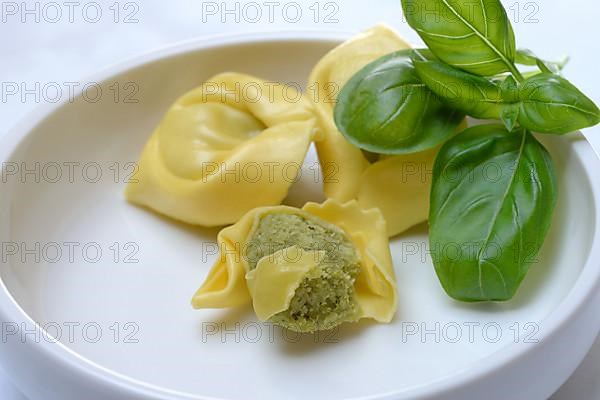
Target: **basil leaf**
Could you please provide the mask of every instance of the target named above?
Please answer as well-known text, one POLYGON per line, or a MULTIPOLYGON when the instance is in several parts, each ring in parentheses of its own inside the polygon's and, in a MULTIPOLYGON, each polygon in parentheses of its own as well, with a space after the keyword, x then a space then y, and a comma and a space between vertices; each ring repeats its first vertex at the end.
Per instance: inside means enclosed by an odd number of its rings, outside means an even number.
POLYGON ((502 111, 503 101, 499 86, 490 80, 452 67, 446 64, 435 61, 415 61, 414 65, 418 75, 422 82, 426 84, 429 89, 441 98, 449 105, 475 118, 490 119, 499 119, 502 111))
POLYGON ((508 130, 512 131, 515 127, 518 121, 519 110, 520 110, 518 102, 518 85, 514 78, 509 74, 500 85, 501 96, 505 102, 501 112, 500 119, 508 130))
POLYGON ((504 8, 499 0, 482 0, 475 2, 468 0, 402 0, 404 14, 410 26, 415 29, 431 50, 440 60, 455 67, 483 76, 492 75, 509 71, 515 73, 514 61, 515 53, 515 42, 513 30, 504 8))
POLYGON ((561 76, 545 73, 541 73, 528 78, 519 87, 519 99, 521 103, 519 115, 519 122, 521 126, 530 130, 543 133, 563 134, 595 125, 600 122, 600 111, 596 105, 573 85, 561 76))
POLYGON ((551 159, 544 147, 524 128, 509 133, 502 125, 481 125, 464 130, 443 145, 435 161, 431 195, 430 216, 430 246, 437 275, 445 291, 453 298, 464 301, 503 301, 513 297, 544 240, 550 225, 556 200, 556 180, 551 159))
POLYGON ((511 131, 514 129, 518 121, 519 112, 520 108, 519 109, 519 104, 515 103, 505 105, 503 108, 500 117, 500 119, 508 130, 511 131))
POLYGON ((375 153, 392 154, 402 154, 416 152, 434 147, 448 139, 465 116, 445 106, 418 78, 411 60, 414 50, 403 50, 383 57, 369 64, 353 76, 340 92, 334 112, 334 116, 337 127, 351 143, 361 148, 375 153))
POLYGON ((518 92, 518 84, 512 76, 508 74, 502 82, 501 80, 500 87, 501 95, 504 101, 508 103, 514 103, 519 101, 518 92))
POLYGON ((515 61, 519 64, 530 66, 537 66, 542 72, 553 73, 558 74, 565 66, 568 63, 569 59, 568 57, 563 57, 563 59, 559 61, 555 62, 543 60, 537 57, 534 53, 529 50, 525 49, 521 49, 516 51, 515 61))

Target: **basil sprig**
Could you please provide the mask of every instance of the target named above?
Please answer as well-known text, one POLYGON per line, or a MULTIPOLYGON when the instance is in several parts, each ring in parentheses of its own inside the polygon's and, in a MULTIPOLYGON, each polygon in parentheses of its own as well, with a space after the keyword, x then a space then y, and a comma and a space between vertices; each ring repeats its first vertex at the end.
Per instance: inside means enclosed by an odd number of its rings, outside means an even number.
POLYGON ((566 61, 556 63, 545 61, 527 50, 517 50, 513 30, 500 0, 401 0, 406 19, 428 46, 428 50, 408 51, 388 55, 370 64, 354 76, 341 91, 335 111, 336 125, 348 140, 359 147, 376 153, 401 154, 416 152, 444 142, 436 158, 430 199, 430 241, 433 263, 442 286, 451 297, 463 301, 503 301, 513 297, 540 249, 550 226, 557 195, 555 174, 550 155, 531 133, 564 134, 600 123, 600 111, 595 103, 559 74, 566 61), (453 131, 463 114, 482 119, 500 120, 503 124, 481 125, 454 135, 453 131), (516 65, 536 67, 538 71, 521 72, 516 65))

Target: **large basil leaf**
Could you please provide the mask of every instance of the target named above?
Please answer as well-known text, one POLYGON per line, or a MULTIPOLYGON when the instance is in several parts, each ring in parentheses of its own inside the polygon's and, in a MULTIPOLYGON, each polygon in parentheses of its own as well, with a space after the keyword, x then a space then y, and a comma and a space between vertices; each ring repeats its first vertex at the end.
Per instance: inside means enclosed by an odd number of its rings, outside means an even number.
POLYGON ((515 73, 514 61, 515 53, 515 40, 511 24, 503 7, 499 0, 482 0, 474 2, 470 0, 402 0, 404 14, 410 26, 415 29, 431 50, 438 58, 448 64, 479 75, 487 76, 509 71, 515 73))
POLYGON ((339 94, 334 113, 335 121, 338 128, 349 141, 360 148, 376 153, 389 154, 399 154, 416 152, 434 147, 448 139, 453 133, 465 115, 448 107, 419 80, 410 57, 415 51, 405 50, 387 55, 369 64, 353 76, 339 94))
POLYGON ((600 122, 600 111, 594 103, 567 80, 557 75, 546 73, 541 73, 528 78, 520 85, 519 92, 520 108, 518 120, 521 126, 530 130, 543 133, 563 134, 594 125, 600 122))
POLYGON ((429 218, 430 226, 430 246, 437 275, 446 292, 453 298, 464 301, 502 301, 512 298, 542 245, 550 225, 556 200, 556 182, 552 161, 546 150, 528 131, 521 129, 510 132, 500 125, 481 125, 466 129, 443 145, 435 161, 429 218))
POLYGON ((414 64, 418 75, 422 82, 426 84, 428 88, 441 98, 449 105, 475 118, 490 119, 499 119, 502 112, 503 100, 500 90, 500 86, 486 78, 463 71, 437 61, 419 61, 415 60, 414 64))

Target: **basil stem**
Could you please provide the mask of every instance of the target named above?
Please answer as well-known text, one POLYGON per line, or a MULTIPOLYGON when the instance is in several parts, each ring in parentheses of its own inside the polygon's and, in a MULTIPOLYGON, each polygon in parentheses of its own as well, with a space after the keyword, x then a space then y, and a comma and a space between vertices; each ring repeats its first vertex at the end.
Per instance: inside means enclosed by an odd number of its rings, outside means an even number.
POLYGON ((568 62, 570 58, 565 57, 560 61, 555 62, 543 60, 537 57, 534 53, 529 50, 525 49, 521 49, 516 52, 515 62, 519 64, 530 66, 536 66, 543 72, 558 74, 565 66, 568 62))

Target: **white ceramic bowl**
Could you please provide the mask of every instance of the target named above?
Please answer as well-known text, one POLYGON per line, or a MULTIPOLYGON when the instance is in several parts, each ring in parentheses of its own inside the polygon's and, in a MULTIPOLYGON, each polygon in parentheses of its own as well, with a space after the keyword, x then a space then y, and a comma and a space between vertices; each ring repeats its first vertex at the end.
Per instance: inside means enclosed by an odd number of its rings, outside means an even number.
MULTIPOLYGON (((399 310, 392 325, 361 323, 316 336, 296 336, 257 322, 248 308, 225 311, 193 311, 188 300, 206 275, 213 257, 206 244, 214 243, 217 230, 184 226, 130 205, 122 197, 124 182, 154 126, 172 101, 213 74, 227 70, 246 72, 278 81, 304 83, 315 61, 346 36, 317 33, 268 34, 232 36, 194 41, 152 53, 112 68, 87 82, 100 82, 103 95, 94 103, 94 88, 84 97, 41 107, 3 140, 0 155, 4 168, 1 193, 0 223, 3 247, 0 274, 1 362, 17 384, 31 400, 105 399, 339 399, 343 398, 412 399, 547 399, 575 369, 600 329, 600 256, 598 208, 600 201, 600 163, 588 143, 579 135, 542 138, 557 162, 560 184, 560 197, 552 229, 543 250, 515 299, 505 304, 459 304, 443 294, 427 255, 425 226, 419 227, 393 241, 392 247, 399 288, 399 310)), ((297 204, 321 194, 309 171, 293 189, 289 201, 297 204)), ((307 168, 315 161, 312 152, 307 168)))

